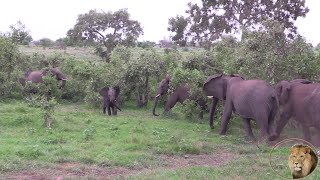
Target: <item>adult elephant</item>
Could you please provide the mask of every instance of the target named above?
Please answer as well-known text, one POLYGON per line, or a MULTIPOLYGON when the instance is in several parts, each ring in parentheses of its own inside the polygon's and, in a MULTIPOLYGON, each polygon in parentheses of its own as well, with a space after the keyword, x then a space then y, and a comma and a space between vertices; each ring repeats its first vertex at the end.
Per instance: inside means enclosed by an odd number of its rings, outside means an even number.
POLYGON ((230 120, 232 112, 239 115, 243 119, 244 125, 245 130, 248 137, 254 140, 254 136, 252 132, 250 121, 255 119, 260 129, 260 138, 263 138, 265 135, 270 133, 271 127, 278 109, 278 103, 275 90, 274 91, 273 87, 266 82, 262 80, 245 80, 241 77, 229 77, 223 79, 220 84, 223 90, 222 94, 222 98, 225 98, 224 110, 223 111, 220 135, 225 135, 227 130, 227 126, 230 120))
MULTIPOLYGON (((19 81, 24 87, 26 83, 26 82, 31 81, 29 82, 36 83, 43 83, 43 76, 44 76, 49 72, 45 70, 35 71, 28 70, 24 75, 24 77, 19 79, 19 81)), ((52 75, 55 76, 58 81, 62 81, 62 83, 60 87, 64 87, 66 83, 67 79, 65 75, 61 72, 59 68, 51 68, 50 70, 52 75)))
POLYGON ((214 74, 216 75, 209 76, 206 81, 205 81, 203 86, 203 90, 206 96, 210 96, 213 98, 212 99, 209 116, 209 124, 212 129, 214 128, 214 116, 216 108, 216 106, 219 100, 223 102, 223 105, 226 98, 226 94, 227 86, 226 81, 233 77, 242 77, 239 75, 232 75, 228 76, 223 74, 214 74))
POLYGON ((319 133, 320 131, 320 83, 313 83, 310 81, 303 79, 298 79, 291 81, 283 81, 279 82, 276 86, 276 90, 280 105, 283 107, 280 117, 273 135, 268 138, 272 141, 277 139, 282 131, 284 127, 291 118, 295 119, 301 126, 303 131, 305 140, 311 141, 310 127, 315 127, 319 133))
MULTIPOLYGON (((201 107, 201 110, 199 114, 199 119, 203 119, 203 112, 205 109, 206 105, 206 101, 204 98, 200 97, 196 97, 190 96, 190 92, 189 94, 190 89, 191 88, 184 84, 180 85, 182 86, 177 87, 174 91, 168 98, 167 103, 166 101, 164 112, 168 112, 169 111, 175 106, 177 102, 183 103, 186 99, 190 99, 195 100, 197 104, 201 107)), ((155 112, 156 107, 159 99, 161 95, 167 94, 169 88, 169 84, 171 79, 171 76, 167 75, 159 84, 155 101, 154 100, 153 113, 154 116, 159 116, 155 112)))
POLYGON ((117 115, 117 109, 121 110, 119 107, 118 102, 118 98, 120 93, 120 89, 119 86, 114 86, 116 87, 103 87, 99 92, 100 95, 103 96, 103 113, 106 114, 106 108, 108 111, 108 115, 117 115))

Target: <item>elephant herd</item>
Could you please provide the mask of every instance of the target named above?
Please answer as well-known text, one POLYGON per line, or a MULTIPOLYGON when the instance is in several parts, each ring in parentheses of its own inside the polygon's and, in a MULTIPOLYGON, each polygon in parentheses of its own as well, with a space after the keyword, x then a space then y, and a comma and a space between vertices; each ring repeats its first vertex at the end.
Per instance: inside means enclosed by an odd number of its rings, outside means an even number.
MULTIPOLYGON (((216 74, 207 78, 203 85, 203 91, 205 95, 212 98, 209 116, 209 125, 213 130, 214 118, 216 107, 219 100, 223 102, 223 111, 221 123, 220 135, 225 135, 232 113, 236 114, 242 118, 244 125, 245 132, 250 139, 255 139, 252 130, 250 121, 255 119, 260 131, 260 139, 268 138, 268 140, 272 141, 277 139, 290 118, 296 120, 301 126, 306 140, 311 141, 310 127, 314 127, 319 133, 320 131, 320 99, 320 84, 309 81, 305 79, 297 79, 290 81, 281 81, 273 88, 270 84, 265 81, 256 79, 252 80, 246 80, 239 75, 232 75, 216 74), (275 121, 277 113, 280 113, 279 120, 275 121)), ((185 84, 179 87, 169 96, 165 106, 165 112, 169 111, 177 102, 182 102, 188 98, 192 99, 189 94, 189 89, 185 84)), ((159 97, 167 93, 169 87, 170 77, 169 75, 159 83, 158 90, 152 112, 156 116, 155 110, 159 97)), ((204 111, 205 101, 194 99, 204 111)))
MULTIPOLYGON (((320 132, 320 83, 314 83, 305 79, 297 79, 290 81, 281 81, 273 88, 270 84, 265 81, 256 79, 252 80, 246 80, 239 75, 233 75, 215 74, 207 78, 203 85, 203 91, 205 95, 212 98, 209 115, 209 126, 214 129, 214 116, 218 100, 222 101, 223 107, 223 111, 221 119, 221 124, 220 135, 225 135, 232 113, 239 115, 243 120, 245 132, 250 139, 254 139, 250 121, 255 119, 260 131, 260 138, 265 139, 267 136, 270 141, 276 140, 290 119, 294 119, 301 125, 305 140, 311 141, 310 127, 315 128, 317 132, 320 132), (280 113, 279 120, 275 121, 277 113, 280 113)), ((197 98, 190 95, 190 87, 186 84, 182 84, 170 94, 163 110, 167 112, 174 107, 177 102, 183 103, 187 99, 194 99, 201 108, 199 118, 203 119, 203 113, 206 108, 206 101, 203 97, 197 98)), ((105 87, 100 89, 99 93, 103 98, 103 112, 105 115, 107 110, 109 115, 117 115, 117 109, 121 111, 119 107, 118 100, 120 92, 119 86, 113 87, 105 87)), ((159 98, 167 93, 170 86, 171 76, 167 75, 159 84, 152 111, 154 116, 158 116, 155 111, 159 98)), ((48 71, 29 71, 25 73, 24 77, 19 79, 20 83, 24 86, 28 80, 34 83, 43 83, 42 77, 47 74, 48 71)), ((58 68, 50 68, 51 73, 58 81, 62 81, 61 87, 64 87, 67 79, 58 68)))

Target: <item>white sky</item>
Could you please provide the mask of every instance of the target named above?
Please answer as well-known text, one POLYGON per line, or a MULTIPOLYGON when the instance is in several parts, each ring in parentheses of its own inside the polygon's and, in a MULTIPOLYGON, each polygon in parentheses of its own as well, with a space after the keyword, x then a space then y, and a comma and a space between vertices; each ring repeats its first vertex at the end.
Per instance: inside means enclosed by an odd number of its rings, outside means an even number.
MULTIPOLYGON (((122 8, 127 8, 131 18, 140 22, 144 31, 144 35, 139 38, 139 40, 149 40, 157 42, 165 37, 169 37, 169 32, 167 31, 168 23, 168 19, 177 15, 185 15, 185 11, 187 8, 187 3, 191 1, 198 2, 201 0, 2 0, 0 8, 0 32, 8 32, 10 24, 14 24, 19 20, 23 23, 30 32, 34 40, 37 40, 46 37, 55 40, 61 37, 65 37, 67 32, 76 22, 77 16, 88 12, 89 10, 94 9, 113 12, 122 8)), ((314 45, 318 44, 320 41, 320 0, 306 0, 310 10, 306 17, 307 18, 299 18, 296 24, 298 26, 298 30, 308 41, 314 45)))

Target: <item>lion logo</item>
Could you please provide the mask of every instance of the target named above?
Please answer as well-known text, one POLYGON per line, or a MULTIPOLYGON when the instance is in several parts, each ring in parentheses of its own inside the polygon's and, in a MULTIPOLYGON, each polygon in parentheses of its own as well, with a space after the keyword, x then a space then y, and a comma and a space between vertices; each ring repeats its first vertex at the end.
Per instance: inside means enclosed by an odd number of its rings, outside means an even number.
POLYGON ((290 168, 293 179, 303 178, 304 177, 308 175, 315 169, 317 165, 318 159, 316 155, 312 149, 309 146, 305 145, 300 144, 296 145, 293 145, 290 149, 290 154, 288 162, 289 168, 290 168))

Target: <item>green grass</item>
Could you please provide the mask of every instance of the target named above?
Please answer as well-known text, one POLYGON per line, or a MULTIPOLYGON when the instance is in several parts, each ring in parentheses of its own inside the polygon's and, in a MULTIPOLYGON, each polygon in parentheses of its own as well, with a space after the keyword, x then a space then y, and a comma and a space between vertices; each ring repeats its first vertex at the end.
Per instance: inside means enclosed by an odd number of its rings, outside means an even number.
MULTIPOLYGON (((102 168, 113 168, 122 167, 127 169, 142 170, 126 178, 133 179, 281 179, 270 168, 268 159, 271 148, 264 144, 260 144, 259 148, 253 143, 245 141, 244 133, 241 121, 236 118, 231 121, 226 136, 218 136, 219 128, 210 131, 207 122, 200 124, 194 120, 184 120, 180 113, 175 113, 170 117, 152 117, 151 108, 137 109, 128 103, 117 116, 104 116, 101 109, 92 109, 83 104, 59 104, 54 114, 55 119, 52 130, 43 126, 42 113, 39 108, 30 107, 23 101, 14 101, 0 102, 0 174, 5 178, 7 173, 18 173, 24 170, 54 169, 62 163, 73 163, 85 168, 93 167, 102 168), (160 156, 173 157, 183 157, 187 155, 211 154, 213 153, 229 153, 233 155, 232 160, 213 166, 198 166, 178 167, 171 169, 166 168, 166 163, 160 156), (143 169, 151 169, 144 172, 143 169)), ((288 148, 283 147, 278 149, 272 158, 277 162, 276 169, 286 176, 290 175, 286 165, 288 148)), ((319 169, 308 179, 319 178, 319 169)), ((156 112, 160 112, 164 109, 160 108, 156 112)), ((72 171, 82 171, 76 168, 72 171)), ((96 178, 89 175, 87 178, 96 178)), ((215 127, 219 127, 217 123, 215 127)))

